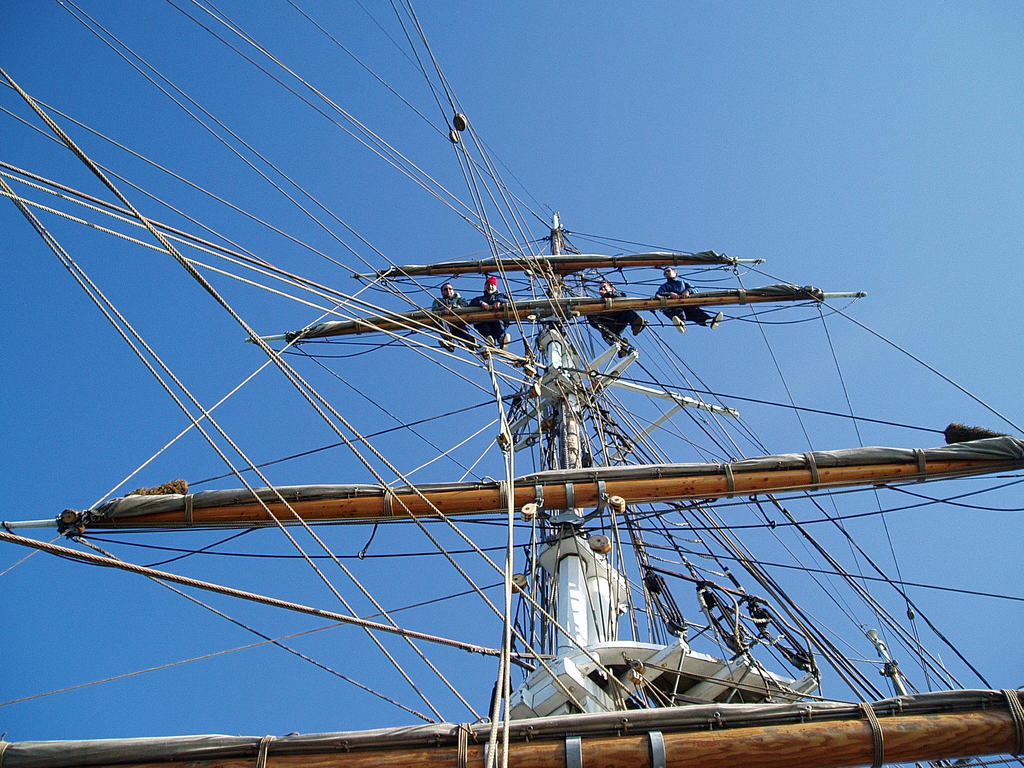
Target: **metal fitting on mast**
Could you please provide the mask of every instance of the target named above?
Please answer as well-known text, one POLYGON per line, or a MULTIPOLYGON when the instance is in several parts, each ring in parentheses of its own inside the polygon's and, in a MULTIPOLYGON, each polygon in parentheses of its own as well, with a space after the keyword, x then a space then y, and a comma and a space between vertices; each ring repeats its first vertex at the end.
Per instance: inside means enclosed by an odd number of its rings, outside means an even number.
POLYGON ((898 695, 903 696, 909 695, 904 680, 903 672, 899 669, 898 663, 891 655, 885 642, 880 638, 877 629, 868 629, 865 634, 875 647, 878 654, 885 662, 880 674, 890 678, 898 695))

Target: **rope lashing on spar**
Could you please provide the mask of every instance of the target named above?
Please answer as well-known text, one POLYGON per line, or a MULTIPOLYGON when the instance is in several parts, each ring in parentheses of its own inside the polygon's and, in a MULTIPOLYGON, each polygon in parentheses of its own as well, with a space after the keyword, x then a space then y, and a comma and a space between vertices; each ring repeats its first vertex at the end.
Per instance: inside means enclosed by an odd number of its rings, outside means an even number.
POLYGON ((1014 750, 1011 754, 1018 756, 1024 754, 1024 706, 1021 702, 1020 694, 1017 690, 1005 689, 1002 692, 1006 699, 1010 715, 1015 727, 1016 739, 1016 745, 1014 750))
POLYGON ((883 734, 879 720, 870 703, 866 702, 861 702, 859 706, 870 728, 872 737, 873 747, 873 757, 872 768, 880 768, 885 764, 883 734))

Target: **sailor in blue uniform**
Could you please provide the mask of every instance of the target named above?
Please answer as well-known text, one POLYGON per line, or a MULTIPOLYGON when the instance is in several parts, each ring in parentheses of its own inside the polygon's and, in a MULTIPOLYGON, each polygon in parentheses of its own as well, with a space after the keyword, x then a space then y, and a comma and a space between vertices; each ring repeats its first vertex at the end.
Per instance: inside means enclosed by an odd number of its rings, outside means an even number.
MULTIPOLYGON (((717 328, 725 316, 721 311, 713 317, 701 308, 697 306, 684 306, 680 307, 669 307, 661 310, 666 317, 670 318, 680 332, 686 332, 686 320, 690 321, 713 330, 717 328)), ((680 298, 687 298, 694 293, 692 286, 678 278, 676 271, 672 266, 666 266, 663 271, 665 281, 657 290, 655 297, 680 298)))
POLYGON ((441 296, 434 299, 431 309, 438 317, 433 321, 441 332, 441 344, 450 351, 455 347, 454 340, 458 339, 469 349, 474 349, 476 343, 466 326, 453 311, 457 308, 468 307, 469 303, 459 294, 455 290, 451 282, 445 282, 441 287, 441 296))

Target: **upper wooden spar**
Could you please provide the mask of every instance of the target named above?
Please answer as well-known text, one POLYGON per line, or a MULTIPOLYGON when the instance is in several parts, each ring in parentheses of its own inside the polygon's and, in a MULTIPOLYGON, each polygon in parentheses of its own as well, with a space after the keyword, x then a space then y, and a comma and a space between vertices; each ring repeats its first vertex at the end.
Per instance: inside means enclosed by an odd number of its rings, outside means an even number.
POLYGON ((568 254, 512 255, 476 260, 458 260, 421 265, 410 265, 394 266, 369 274, 355 274, 354 277, 369 278, 414 276, 423 275, 450 275, 510 271, 522 271, 544 273, 567 274, 586 269, 616 269, 628 267, 647 267, 691 265, 710 266, 729 266, 762 263, 764 259, 738 259, 711 251, 690 254, 663 252, 653 252, 612 256, 596 254, 568 254))
MULTIPOLYGON (((401 520, 411 516, 461 515, 504 512, 510 498, 516 508, 535 502, 543 511, 598 506, 617 496, 629 504, 724 497, 914 481, 990 473, 1024 468, 1024 441, 1004 436, 927 449, 863 448, 767 456, 721 464, 664 464, 546 471, 517 478, 510 488, 501 482, 448 483, 384 488, 370 484, 348 485, 296 486, 257 490, 259 497, 283 523, 295 523, 294 514, 307 521, 362 521, 401 520)), ((64 514, 63 527, 82 525, 92 528, 140 528, 178 526, 251 526, 271 523, 265 507, 246 490, 222 490, 183 495, 133 496, 111 500, 90 511, 64 514)))
MULTIPOLYGON (((774 302, 819 301, 842 296, 863 297, 863 292, 837 294, 825 293, 815 287, 780 284, 744 290, 728 290, 701 292, 686 298, 673 299, 664 297, 650 298, 605 299, 588 297, 549 298, 514 301, 496 310, 484 310, 473 307, 456 308, 442 317, 448 323, 458 317, 463 323, 475 323, 493 320, 532 320, 550 317, 584 316, 627 310, 654 310, 682 306, 719 306, 774 302)), ((403 313, 391 312, 348 321, 329 321, 298 331, 263 337, 267 341, 282 340, 292 341, 377 332, 395 332, 415 330, 437 331, 438 313, 428 310, 415 310, 403 313)))

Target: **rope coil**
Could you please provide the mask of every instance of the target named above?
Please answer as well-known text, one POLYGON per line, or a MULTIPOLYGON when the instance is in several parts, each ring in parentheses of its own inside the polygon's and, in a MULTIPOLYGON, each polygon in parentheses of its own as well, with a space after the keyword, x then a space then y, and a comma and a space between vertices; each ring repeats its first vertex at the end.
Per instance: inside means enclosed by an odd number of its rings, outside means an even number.
POLYGON ((1005 689, 1001 691, 1006 699, 1010 715, 1015 727, 1016 739, 1016 745, 1014 750, 1011 754, 1018 756, 1024 754, 1024 705, 1022 705, 1018 691, 1011 689, 1005 689))
POLYGON ((470 729, 469 724, 464 723, 457 726, 457 768, 468 768, 468 740, 470 729))
POLYGON ((383 486, 383 495, 382 499, 383 511, 383 516, 389 518, 395 516, 394 505, 395 492, 388 486, 383 486))
POLYGON ((727 498, 731 498, 735 497, 736 485, 733 469, 731 464, 727 463, 722 466, 725 477, 727 490, 728 491, 727 498))
POLYGON ((498 481, 498 489, 501 509, 507 510, 512 502, 510 492, 510 483, 506 480, 498 481))
POLYGON ((267 764, 269 747, 270 743, 276 738, 272 735, 265 735, 261 740, 259 744, 255 768, 266 768, 267 764))
POLYGON ((873 757, 872 768, 880 768, 885 764, 884 751, 884 744, 883 735, 880 723, 876 714, 870 704, 866 702, 861 702, 859 706, 870 728, 872 737, 873 747, 873 757))
POLYGON ((810 472, 813 486, 818 487, 820 484, 820 479, 818 467, 816 461, 812 452, 805 452, 803 455, 807 463, 808 468, 810 472))

